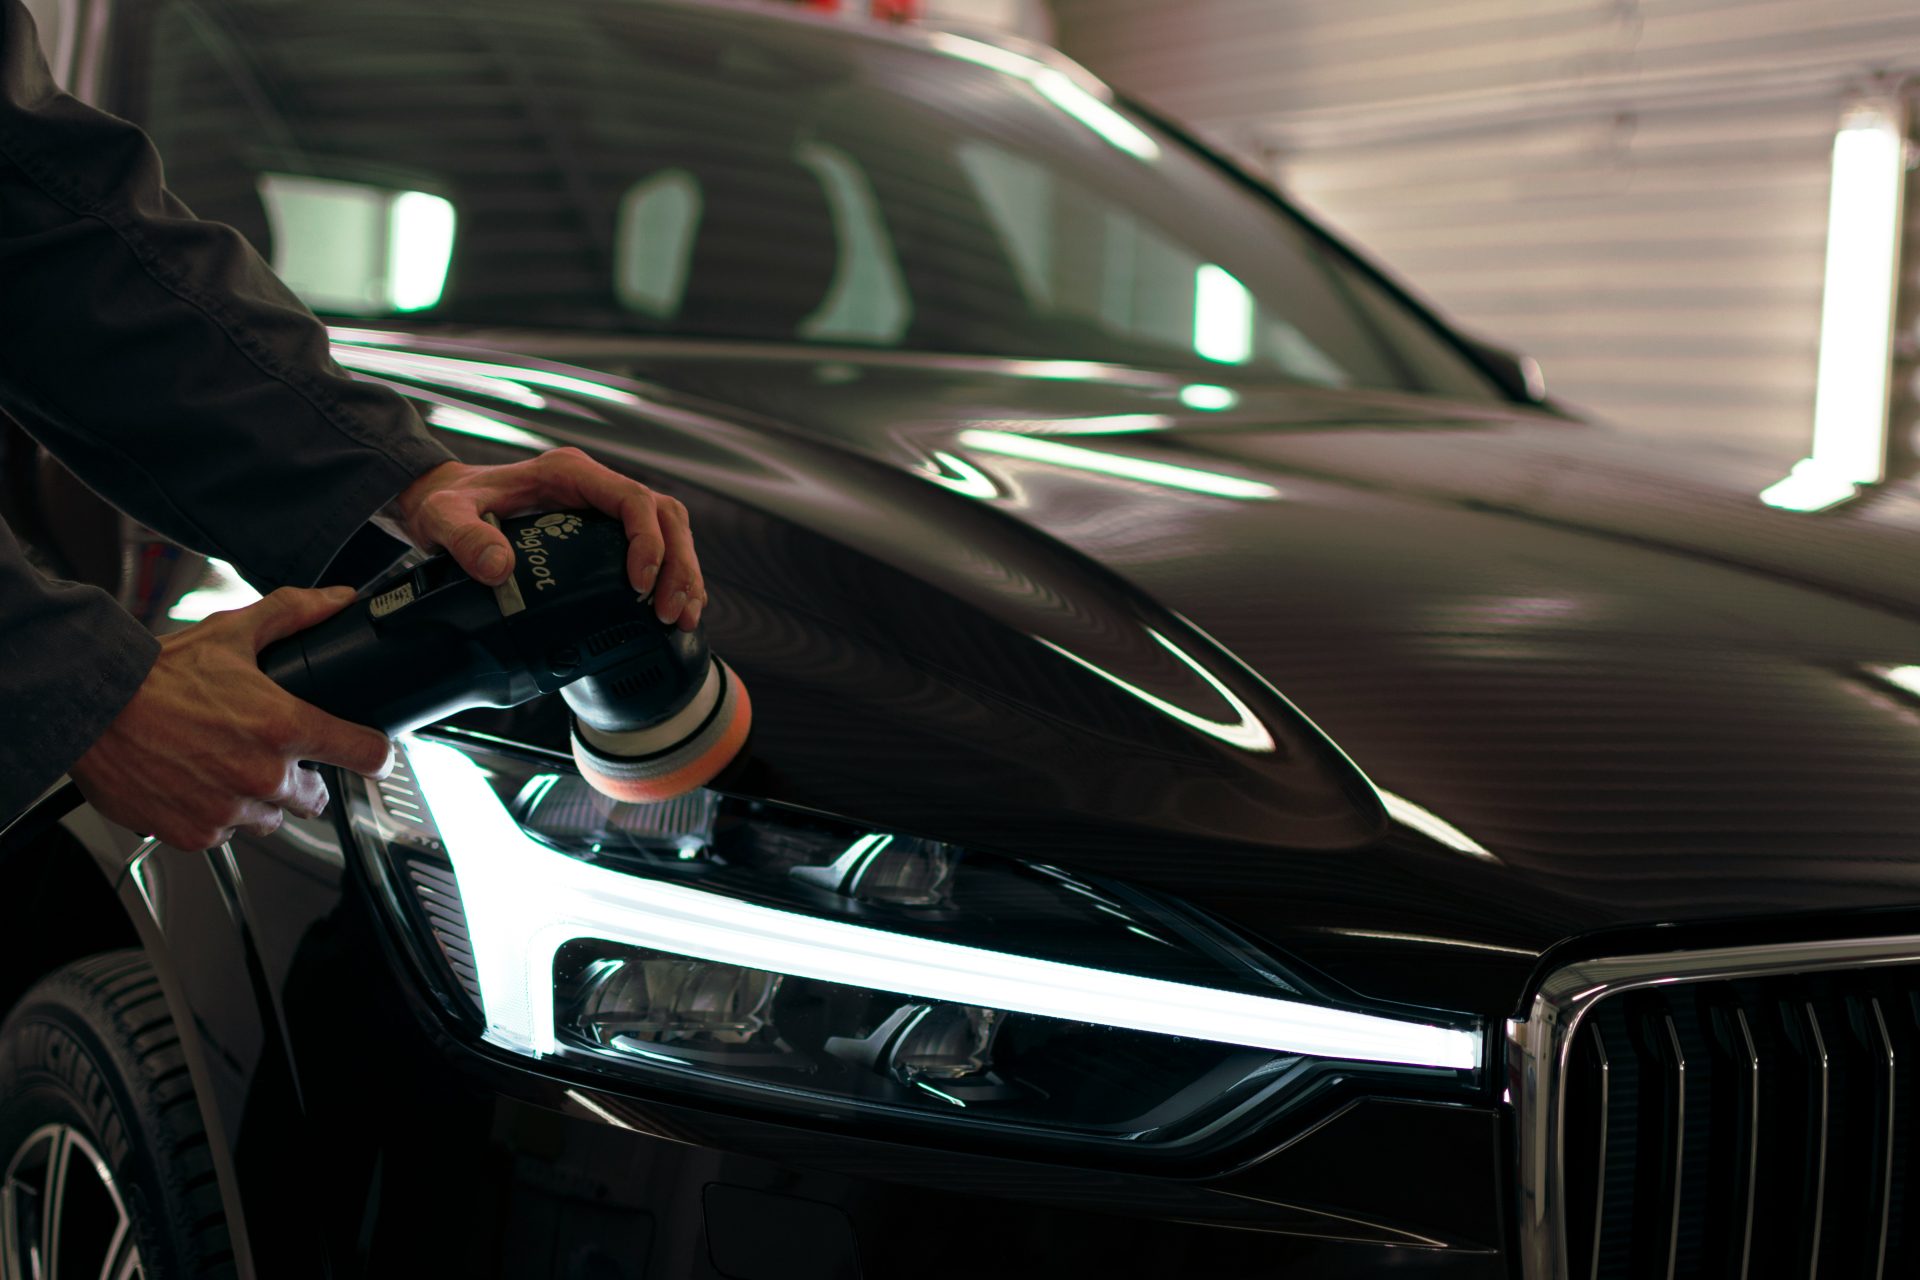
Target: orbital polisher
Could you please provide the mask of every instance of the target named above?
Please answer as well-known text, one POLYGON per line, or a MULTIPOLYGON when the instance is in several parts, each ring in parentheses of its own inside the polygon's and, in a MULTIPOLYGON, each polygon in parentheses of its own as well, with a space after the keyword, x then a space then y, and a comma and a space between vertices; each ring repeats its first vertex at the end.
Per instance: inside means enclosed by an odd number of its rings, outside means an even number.
POLYGON ((627 540, 620 523, 595 512, 563 511, 503 521, 515 555, 514 575, 497 589, 477 582, 445 553, 398 572, 367 589, 347 608, 314 627, 265 647, 259 656, 262 670, 286 691, 336 716, 396 734, 472 707, 509 707, 557 690, 572 710, 572 750, 583 777, 614 800, 642 803, 666 800, 706 784, 740 753, 751 724, 751 705, 743 683, 709 648, 702 632, 661 623, 626 578, 627 540))

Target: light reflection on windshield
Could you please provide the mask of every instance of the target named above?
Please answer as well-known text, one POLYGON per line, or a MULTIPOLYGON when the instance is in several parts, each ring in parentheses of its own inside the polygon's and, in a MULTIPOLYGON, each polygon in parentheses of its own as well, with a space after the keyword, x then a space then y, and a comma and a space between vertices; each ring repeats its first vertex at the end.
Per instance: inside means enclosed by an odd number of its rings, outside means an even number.
MULTIPOLYGON (((199 215, 237 227, 270 253, 276 239, 259 206, 259 174, 400 194, 400 240, 354 235, 318 204, 297 232, 302 254, 362 246, 346 267, 404 258, 360 314, 405 315, 410 323, 567 330, 1011 358, 1039 376, 1115 378, 1115 370, 1165 370, 1167 392, 1222 367, 1292 382, 1498 399, 1498 392, 1448 337, 1268 198, 1157 127, 1065 59, 941 32, 873 40, 749 8, 598 0, 475 0, 426 8, 374 0, 296 6, 279 0, 155 0, 127 72, 145 91, 129 107, 175 164, 168 181, 199 215)), ((617 385, 559 384, 528 375, 515 379, 546 391, 632 403, 617 385)))
POLYGON ((1148 163, 1160 159, 1160 146, 1147 133, 1074 78, 1059 69, 1001 47, 949 33, 935 32, 926 37, 930 46, 942 52, 998 70, 1030 83, 1042 96, 1117 149, 1148 163))

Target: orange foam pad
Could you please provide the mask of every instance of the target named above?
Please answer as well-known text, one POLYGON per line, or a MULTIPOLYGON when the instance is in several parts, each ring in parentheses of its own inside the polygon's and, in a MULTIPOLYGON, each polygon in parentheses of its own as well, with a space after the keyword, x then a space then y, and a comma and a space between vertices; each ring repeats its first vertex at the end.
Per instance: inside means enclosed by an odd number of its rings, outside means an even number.
POLYGON ((712 747, 688 763, 658 776, 639 779, 619 779, 597 773, 575 743, 575 759, 583 777, 594 789, 614 800, 629 803, 657 803, 683 795, 708 783, 736 757, 746 741, 752 720, 751 702, 744 682, 730 672, 735 684, 735 706, 732 721, 712 747))

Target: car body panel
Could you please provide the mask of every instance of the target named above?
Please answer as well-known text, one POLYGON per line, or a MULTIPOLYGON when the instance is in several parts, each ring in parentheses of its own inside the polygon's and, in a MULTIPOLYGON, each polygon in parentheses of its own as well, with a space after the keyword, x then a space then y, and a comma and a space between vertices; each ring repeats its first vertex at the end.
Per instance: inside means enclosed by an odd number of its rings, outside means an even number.
MULTIPOLYGON (((1877 513, 1816 522, 1654 472, 1611 432, 1540 414, 1278 385, 1246 387, 1232 412, 1201 414, 1179 407, 1180 378, 1147 370, 783 352, 590 340, 568 368, 600 370, 641 403, 539 414, 470 401, 473 410, 585 447, 688 500, 702 534, 715 600, 708 624, 763 706, 756 756, 787 800, 1099 870, 1170 890, 1374 997, 1502 1015, 1517 1009, 1538 957, 1565 939, 1607 931, 1850 912, 1875 929, 1916 903, 1920 708, 1882 673, 1920 656, 1920 628, 1897 565, 1918 503, 1891 491, 1877 513), (1443 821, 1465 845, 1399 823, 1381 840, 1311 849, 1260 810, 1185 797, 1198 755, 1152 777, 1113 757, 1094 722, 1048 701, 1073 674, 1016 637, 1048 620, 1110 619, 1113 580, 1182 619, 1305 711, 1377 786, 1443 821), (988 746, 1025 718, 1066 733, 1024 758, 988 746), (1184 469, 1169 481, 1103 473, 1116 459, 1184 469), (934 755, 916 755, 916 736, 940 732, 934 755), (974 756, 948 755, 978 725, 974 756), (1207 492, 1211 476, 1254 496, 1207 492)), ((496 364, 513 341, 425 339, 422 350, 496 364)), ((1099 650, 1132 683, 1154 678, 1138 650, 1099 650)), ((1174 724, 1173 753, 1208 747, 1205 733, 1174 724)), ((1084 696, 1126 706, 1130 696, 1093 682, 1084 696)))
POLYGON ((339 1275, 573 1276, 584 1257, 622 1268, 605 1274, 716 1277, 743 1212, 794 1216, 792 1249, 840 1260, 817 1274, 972 1276, 980 1264, 963 1239, 991 1220, 991 1255, 1016 1274, 1024 1256, 1082 1258, 1116 1269, 1143 1258, 1247 1276, 1283 1261, 1312 1277, 1383 1265, 1421 1276, 1504 1275, 1503 1119, 1493 1107, 1356 1098, 1309 1127, 1254 1142, 1230 1167, 1177 1179, 901 1141, 897 1134, 811 1127, 683 1105, 642 1085, 623 1090, 470 1043, 450 1028, 413 968, 361 860, 342 857, 346 831, 323 819, 295 821, 273 838, 242 837, 202 855, 141 843, 120 881, 187 1043, 245 1275, 294 1278, 339 1275), (1390 1141, 1406 1156, 1383 1174, 1373 1154, 1390 1141), (936 1222, 915 1217, 930 1195, 943 1207, 936 1222))
MULTIPOLYGON (((709 633, 754 688, 760 728, 734 789, 1153 884, 1201 906, 1324 983, 1370 1002, 1508 1014, 1551 952, 1685 926, 1690 939, 1884 930, 1910 918, 1916 714, 1905 691, 1873 673, 1920 651, 1920 632, 1874 555, 1904 542, 1903 511, 1817 526, 1835 581, 1772 514, 1697 490, 1684 518, 1626 500, 1606 521, 1590 510, 1606 435, 1550 417, 1294 388, 1247 387, 1230 415, 1178 410, 1179 379, 1148 370, 993 367, 993 362, 727 355, 657 343, 565 353, 549 336, 462 338, 342 333, 341 356, 413 395, 450 444, 476 461, 510 461, 546 444, 575 443, 689 503, 713 589, 709 633), (1353 793, 1286 834, 1292 796, 1323 804, 1343 767, 1280 694, 1290 696, 1378 786, 1444 822, 1386 825, 1353 793), (1224 687, 1321 770, 1304 790, 1216 731, 1234 721, 1224 687), (1236 497, 1102 470, 1096 456, 1009 453, 1008 436, 1270 488, 1236 497), (1448 472, 1483 445, 1506 502, 1476 502, 1448 472), (539 409, 457 385, 475 374, 540 392, 539 409)), ((923 1240, 895 1228, 889 1197, 988 1195, 1009 1235, 1094 1256, 1171 1249, 1228 1273, 1285 1259, 1311 1276, 1381 1264, 1444 1275, 1502 1274, 1505 1123, 1496 1108, 1357 1100, 1313 1126, 1252 1134, 1233 1164, 1183 1183, 772 1123, 510 1065, 466 1043, 415 979, 342 830, 322 820, 202 856, 150 850, 122 881, 200 1053, 195 1075, 226 1148, 231 1215, 248 1225, 257 1274, 402 1273, 428 1256, 412 1224, 487 1205, 486 1226, 460 1237, 476 1274, 541 1274, 532 1259, 626 1242, 675 1274, 714 1275, 713 1224, 748 1205, 857 1241, 860 1267, 903 1266, 923 1240), (694 1183, 737 1188, 743 1197, 666 1211, 694 1183), (1394 1141, 1404 1177, 1383 1179, 1371 1153, 1394 1141)), ((536 705, 477 718, 510 735, 558 743, 560 709, 536 705)))
MULTIPOLYGON (((1216 915, 1329 987, 1370 1003, 1509 1016, 1553 960, 1576 953, 1919 928, 1920 705, 1883 671, 1920 661, 1920 593, 1909 572, 1920 505, 1903 485, 1827 517, 1771 512, 1746 488, 1706 489, 1646 460, 1645 445, 1549 412, 1216 376, 1235 402, 1216 413, 1186 407, 1195 374, 1081 362, 385 326, 338 331, 342 361, 405 391, 463 457, 513 462, 548 444, 574 444, 688 502, 713 591, 709 634, 754 690, 753 753, 727 786, 912 832, 1057 861, 1162 888, 1216 915), (1248 750, 1253 724, 1279 749, 1248 750)), ((737 1253, 758 1234, 789 1241, 819 1275, 1131 1274, 1508 1276, 1512 1115, 1495 1094, 1455 1106, 1367 1097, 1245 1139, 1230 1163, 1171 1175, 1092 1168, 701 1106, 477 1046, 432 998, 335 807, 333 816, 201 855, 145 846, 84 810, 66 821, 119 886, 184 1034, 244 1275, 717 1276, 767 1264, 737 1253)), ((115 7, 92 3, 75 84, 100 102, 115 7)), ((558 704, 476 718, 504 732, 557 744, 566 731, 558 704)))

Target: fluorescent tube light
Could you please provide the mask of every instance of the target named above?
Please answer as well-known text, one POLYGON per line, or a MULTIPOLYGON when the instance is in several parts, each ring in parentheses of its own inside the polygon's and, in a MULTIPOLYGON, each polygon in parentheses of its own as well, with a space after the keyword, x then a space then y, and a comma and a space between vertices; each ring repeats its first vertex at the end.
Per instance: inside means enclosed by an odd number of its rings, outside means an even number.
POLYGON ((1906 162, 1906 117, 1903 103, 1890 100, 1852 108, 1845 116, 1834 141, 1825 274, 1812 449, 1790 476, 1759 495, 1768 505, 1805 512, 1825 509, 1853 497, 1857 487, 1883 481, 1887 454, 1891 365, 1906 162))
POLYGON ((565 856, 530 838, 507 812, 477 764, 454 747, 409 739, 408 758, 454 867, 470 931, 488 1036, 523 1052, 555 1052, 553 963, 564 943, 584 936, 765 971, 924 998, 1339 1060, 1469 1069, 1481 1065, 1481 1032, 1137 976, 950 943, 804 915, 627 874, 565 856))

